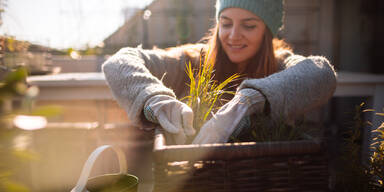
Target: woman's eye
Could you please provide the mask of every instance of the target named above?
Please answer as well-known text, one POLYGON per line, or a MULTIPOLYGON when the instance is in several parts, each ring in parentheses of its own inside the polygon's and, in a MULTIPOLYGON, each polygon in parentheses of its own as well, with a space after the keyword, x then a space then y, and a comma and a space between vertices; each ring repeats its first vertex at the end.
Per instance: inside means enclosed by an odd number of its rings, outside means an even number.
POLYGON ((224 24, 226 23, 222 24, 222 27, 227 28, 229 28, 233 25, 231 24, 224 24))
POLYGON ((256 25, 243 25, 244 27, 245 28, 249 30, 256 28, 256 25))

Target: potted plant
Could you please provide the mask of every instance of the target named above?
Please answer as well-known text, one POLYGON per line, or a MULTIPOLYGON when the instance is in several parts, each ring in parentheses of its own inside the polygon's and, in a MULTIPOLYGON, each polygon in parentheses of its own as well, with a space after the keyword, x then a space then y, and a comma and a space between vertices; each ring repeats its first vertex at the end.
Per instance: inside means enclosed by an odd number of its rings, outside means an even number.
MULTIPOLYGON (((176 145, 168 144, 161 130, 157 129, 154 146, 154 152, 155 166, 154 170, 155 182, 154 191, 271 191, 311 191, 315 189, 319 191, 328 191, 328 170, 327 157, 323 143, 318 140, 295 140, 298 138, 293 136, 291 141, 280 141, 282 134, 301 135, 302 133, 283 124, 274 130, 274 141, 253 142, 246 142, 233 138, 233 143, 194 145, 190 144, 184 145, 176 145)), ((198 130, 212 113, 216 111, 215 105, 220 99, 224 93, 232 93, 225 90, 225 86, 239 78, 239 74, 232 76, 221 84, 215 82, 212 75, 213 65, 207 57, 200 64, 195 72, 190 63, 187 66, 187 74, 191 81, 190 85, 190 95, 184 98, 189 106, 193 109, 195 117, 194 127, 198 130)), ((254 139, 267 139, 257 133, 261 131, 271 135, 262 125, 267 119, 263 117, 252 122, 258 129, 253 131, 254 139)))

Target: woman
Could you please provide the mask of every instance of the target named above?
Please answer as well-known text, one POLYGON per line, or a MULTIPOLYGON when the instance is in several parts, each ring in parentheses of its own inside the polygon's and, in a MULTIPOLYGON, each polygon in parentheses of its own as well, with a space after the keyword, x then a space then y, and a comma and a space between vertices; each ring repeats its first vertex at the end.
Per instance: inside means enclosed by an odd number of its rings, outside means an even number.
POLYGON ((121 106, 126 110, 131 121, 137 123, 148 121, 160 124, 168 133, 172 135, 176 143, 183 144, 186 140, 186 135, 195 135, 197 131, 192 127, 193 117, 193 112, 187 105, 177 100, 176 96, 180 97, 186 94, 188 87, 186 86, 187 78, 184 71, 188 60, 195 61, 209 49, 211 50, 207 56, 215 62, 215 77, 218 81, 222 81, 234 73, 239 73, 248 77, 237 87, 235 96, 227 103, 220 108, 213 118, 203 125, 193 142, 197 144, 222 142, 226 142, 232 133, 241 131, 243 126, 239 126, 241 120, 252 114, 266 114, 272 119, 283 118, 289 121, 313 108, 326 103, 335 90, 336 76, 334 69, 324 57, 306 57, 295 55, 288 49, 278 48, 279 41, 272 39, 282 26, 283 12, 283 0, 217 0, 216 13, 217 24, 207 44, 190 45, 166 50, 144 50, 132 48, 124 48, 109 59, 102 66, 108 83, 115 97, 121 106))

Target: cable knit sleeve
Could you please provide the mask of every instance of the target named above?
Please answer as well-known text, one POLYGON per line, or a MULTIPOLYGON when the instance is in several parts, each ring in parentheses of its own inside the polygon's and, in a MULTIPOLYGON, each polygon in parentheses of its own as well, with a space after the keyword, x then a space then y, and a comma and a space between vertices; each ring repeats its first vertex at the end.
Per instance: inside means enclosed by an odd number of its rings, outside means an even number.
POLYGON ((281 71, 264 78, 258 79, 251 79, 243 81, 239 88, 253 88, 258 90, 264 94, 270 106, 270 114, 273 119, 281 118, 282 117, 288 120, 292 120, 310 110, 326 103, 333 94, 336 87, 336 73, 333 67, 326 58, 319 56, 314 56, 306 57, 295 55, 287 51, 278 54, 278 60, 281 64, 281 71))
POLYGON ((102 66, 105 77, 114 97, 122 108, 126 111, 129 119, 133 123, 138 123, 139 121, 144 104, 151 96, 161 94, 175 97, 175 91, 185 84, 183 78, 184 78, 185 58, 181 51, 148 50, 144 50, 137 48, 123 48, 118 52, 107 60, 102 66))

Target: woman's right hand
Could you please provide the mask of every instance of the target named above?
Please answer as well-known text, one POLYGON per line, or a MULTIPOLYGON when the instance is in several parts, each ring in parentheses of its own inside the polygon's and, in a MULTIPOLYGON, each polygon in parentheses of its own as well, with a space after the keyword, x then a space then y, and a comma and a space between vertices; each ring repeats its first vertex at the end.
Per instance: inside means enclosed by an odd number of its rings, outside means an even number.
POLYGON ((190 136, 195 134, 196 132, 193 126, 193 112, 191 108, 187 105, 170 96, 166 95, 155 95, 146 101, 144 108, 144 114, 147 120, 151 121, 151 122, 160 124, 162 128, 173 135, 176 144, 184 144, 186 141, 186 136, 190 136))

